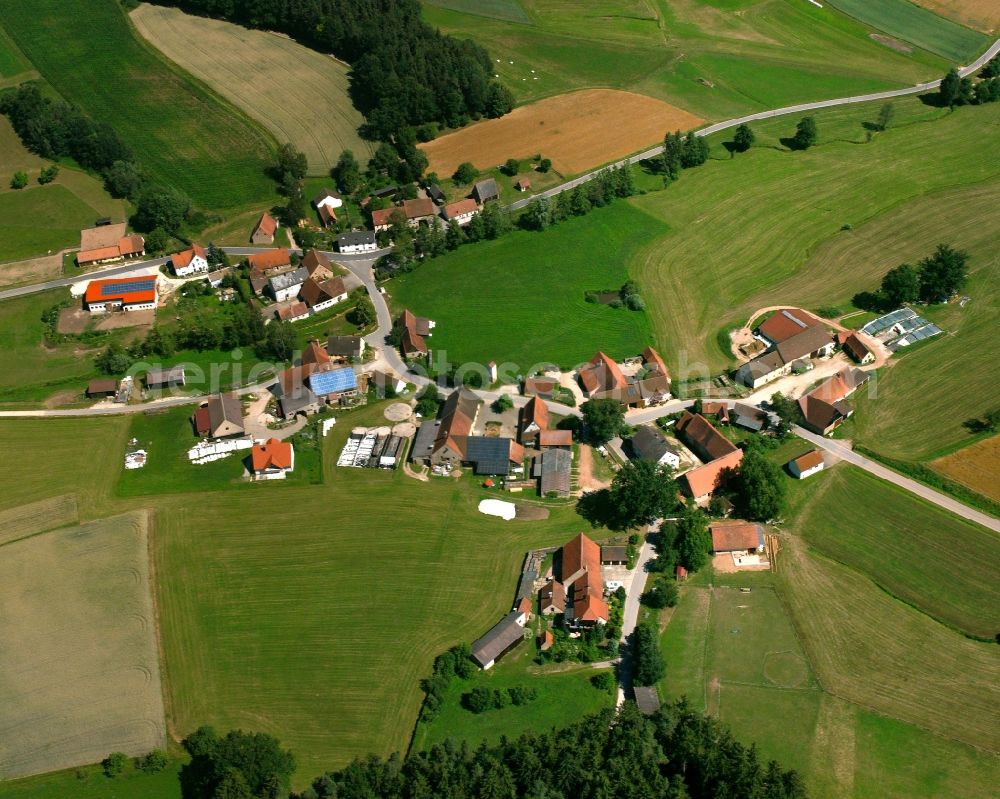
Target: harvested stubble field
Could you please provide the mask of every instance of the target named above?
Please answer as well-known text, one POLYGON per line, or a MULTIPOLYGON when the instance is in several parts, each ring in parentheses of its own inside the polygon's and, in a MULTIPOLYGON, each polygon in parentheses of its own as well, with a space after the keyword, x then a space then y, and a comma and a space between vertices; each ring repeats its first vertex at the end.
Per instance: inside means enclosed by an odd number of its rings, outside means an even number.
POLYGON ((995 0, 915 0, 916 4, 929 9, 945 17, 953 19, 962 24, 982 31, 989 34, 995 33, 1000 26, 1000 7, 995 0))
POLYGON ((608 89, 588 89, 559 95, 517 108, 509 114, 498 119, 483 121, 441 137, 421 146, 430 161, 428 169, 441 175, 451 175, 461 163, 469 161, 482 170, 513 158, 529 158, 535 153, 551 159, 555 169, 565 175, 579 174, 661 142, 666 131, 693 129, 705 121, 682 109, 643 95, 608 89))
POLYGON ((227 209, 251 203, 269 203, 277 197, 273 181, 264 173, 274 150, 274 140, 238 110, 156 52, 135 34, 117 0, 7 0, 3 5, 2 26, 56 92, 95 119, 110 121, 123 140, 134 150, 140 166, 156 180, 178 187, 203 209, 227 209))
POLYGON ((39 535, 5 545, 0 560, 0 640, 7 642, 0 657, 0 773, 7 777, 22 776, 96 762, 113 750, 136 756, 165 745, 165 729, 149 569, 146 513, 140 511, 39 535))
POLYGON ((331 57, 305 47, 287 37, 259 30, 250 30, 228 22, 189 15, 176 8, 142 4, 129 15, 140 34, 153 46, 267 128, 281 142, 290 142, 307 156, 311 174, 326 175, 344 149, 351 149, 361 162, 366 162, 373 151, 371 143, 363 141, 356 131, 365 120, 353 106, 348 95, 347 66, 331 57))
POLYGON ((979 493, 1000 501, 1000 436, 993 436, 949 455, 935 460, 930 464, 933 469, 979 493))

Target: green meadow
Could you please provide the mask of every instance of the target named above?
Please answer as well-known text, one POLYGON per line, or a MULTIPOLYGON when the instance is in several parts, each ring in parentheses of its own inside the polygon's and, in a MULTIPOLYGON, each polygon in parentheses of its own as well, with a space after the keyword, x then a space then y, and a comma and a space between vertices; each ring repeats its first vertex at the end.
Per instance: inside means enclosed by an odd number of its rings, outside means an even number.
POLYGON ((270 136, 235 109, 138 39, 118 2, 107 0, 12 0, 6 4, 1 25, 41 75, 64 99, 77 105, 95 119, 108 121, 136 153, 139 162, 155 179, 177 186, 202 208, 225 209, 253 203, 269 205, 276 197, 272 181, 265 174, 274 144, 270 136))

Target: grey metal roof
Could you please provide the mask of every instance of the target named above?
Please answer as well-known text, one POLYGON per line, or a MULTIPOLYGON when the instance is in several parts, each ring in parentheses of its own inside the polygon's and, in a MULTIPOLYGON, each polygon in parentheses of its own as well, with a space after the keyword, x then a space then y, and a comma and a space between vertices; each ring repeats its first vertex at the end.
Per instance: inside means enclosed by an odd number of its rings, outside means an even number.
POLYGON ((524 628, 516 622, 519 613, 511 612, 501 620, 483 636, 472 643, 472 657, 482 666, 492 662, 510 647, 524 638, 524 628))
POLYGON ((303 267, 299 267, 293 271, 271 277, 269 281, 272 290, 276 292, 304 283, 309 276, 308 270, 303 267))
POLYGON ((639 427, 631 441, 632 449, 640 459, 657 463, 668 452, 678 455, 677 450, 671 446, 662 433, 654 427, 644 425, 639 427))
POLYGON ((160 384, 175 381, 179 381, 183 382, 185 374, 184 365, 177 365, 166 369, 152 369, 148 370, 146 378, 147 385, 155 383, 160 384))
POLYGON ((475 183, 473 193, 480 202, 487 199, 499 197, 499 190, 496 181, 492 178, 488 178, 475 183))
POLYGON ((660 700, 655 686, 635 686, 633 690, 634 692, 636 704, 641 712, 646 715, 653 715, 660 707, 660 700))
POLYGON ((571 451, 563 449, 546 449, 541 456, 541 474, 540 491, 543 496, 554 490, 561 495, 568 495, 570 490, 571 474, 571 451))
POLYGON ((357 246, 367 244, 376 244, 376 235, 374 231, 355 231, 343 233, 338 236, 338 246, 357 246))

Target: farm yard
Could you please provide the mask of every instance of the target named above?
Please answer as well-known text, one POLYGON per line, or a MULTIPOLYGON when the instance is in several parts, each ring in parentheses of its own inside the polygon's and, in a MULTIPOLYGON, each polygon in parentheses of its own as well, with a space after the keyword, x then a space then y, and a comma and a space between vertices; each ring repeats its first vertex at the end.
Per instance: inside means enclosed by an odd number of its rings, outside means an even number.
MULTIPOLYGON (((608 0, 581 10, 580 4, 548 0, 498 0, 490 3, 444 0, 423 5, 424 18, 445 32, 474 39, 490 49, 496 71, 522 103, 583 88, 604 87, 637 92, 672 103, 706 119, 724 119, 759 110, 813 100, 850 95, 913 84, 946 70, 945 58, 917 47, 904 54, 869 37, 872 29, 827 5, 820 9, 802 0, 744 0, 738 4, 699 0, 668 4, 628 0, 608 0)), ((942 18, 932 17, 941 27, 926 25, 921 31, 933 44, 947 40, 954 24, 942 18)))
POLYGON ((365 119, 354 108, 348 95, 347 66, 331 57, 305 47, 287 37, 268 32, 246 29, 232 23, 189 15, 175 8, 144 4, 131 12, 130 19, 147 42, 261 124, 280 142, 290 142, 307 156, 311 174, 327 175, 343 149, 351 149, 363 164, 374 151, 373 145, 362 140, 356 131, 365 119))
POLYGON ((996 500, 1000 501, 1000 487, 996 478, 1000 470, 1000 437, 993 436, 989 438, 963 448, 952 454, 933 460, 930 465, 933 469, 979 493, 996 500))
POLYGON ((115 0, 13 0, 5 4, 2 26, 50 86, 65 99, 79 106, 92 117, 109 121, 136 154, 140 165, 158 180, 177 186, 201 207, 218 210, 252 203, 269 202, 277 198, 272 181, 263 173, 274 147, 274 140, 227 103, 137 39, 120 6, 115 0))
POLYGON ((661 142, 666 131, 693 129, 703 123, 702 119, 681 109, 639 94, 605 89, 591 89, 559 95, 523 106, 498 119, 486 120, 438 138, 421 146, 430 161, 428 169, 441 175, 451 175, 462 162, 469 161, 482 170, 513 158, 528 158, 538 153, 551 160, 554 168, 565 176, 585 172, 661 142))
POLYGON ((23 539, 4 545, 0 568, 4 613, 0 621, 0 633, 5 641, 17 641, 17 646, 5 646, 0 661, 0 700, 5 710, 0 726, 0 771, 9 778, 96 762, 114 750, 137 756, 165 744, 165 730, 149 570, 146 513, 136 512, 23 539))
POLYGON ((567 220, 543 233, 516 232, 498 240, 476 243, 422 264, 417 270, 392 281, 388 289, 395 308, 405 308, 437 320, 432 342, 436 351, 445 352, 452 363, 512 362, 525 372, 541 360, 569 368, 590 358, 599 349, 625 354, 639 353, 649 341, 649 327, 645 314, 585 300, 586 291, 616 290, 630 277, 624 266, 630 253, 663 233, 665 225, 621 202, 578 219, 567 220), (451 288, 457 286, 475 286, 475 294, 456 295, 451 288))

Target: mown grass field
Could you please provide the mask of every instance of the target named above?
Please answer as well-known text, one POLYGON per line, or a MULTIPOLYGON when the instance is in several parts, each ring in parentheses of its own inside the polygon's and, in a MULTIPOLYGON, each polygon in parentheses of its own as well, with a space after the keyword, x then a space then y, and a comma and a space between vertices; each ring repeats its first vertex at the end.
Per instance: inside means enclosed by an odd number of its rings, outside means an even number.
POLYGON ((625 267, 629 253, 663 233, 665 225, 622 202, 565 222, 542 233, 516 232, 494 241, 463 246, 454 252, 420 265, 417 270, 392 282, 389 289, 393 305, 436 320, 431 347, 446 354, 451 363, 511 362, 524 372, 541 361, 572 367, 590 358, 600 348, 617 358, 637 353, 649 343, 649 324, 645 313, 585 302, 585 291, 619 288, 630 276, 625 267))
POLYGON ((967 28, 906 0, 884 0, 879 3, 872 3, 865 0, 828 0, 830 5, 874 28, 911 43, 958 64, 963 64, 973 60, 989 43, 988 37, 967 28))
POLYGON ((143 4, 129 14, 132 22, 147 42, 261 124, 280 142, 290 142, 306 155, 311 174, 327 175, 343 149, 350 149, 363 164, 374 151, 373 145, 362 140, 356 131, 365 120, 353 106, 347 92, 347 66, 331 57, 305 47, 288 38, 267 32, 246 29, 232 23, 188 15, 179 9, 143 4))
POLYGON ((454 681, 437 716, 430 723, 421 723, 417 728, 413 743, 413 751, 426 750, 448 738, 467 741, 472 749, 484 740, 495 745, 503 735, 512 740, 527 731, 536 733, 566 726, 579 720, 583 716, 612 706, 613 698, 610 692, 594 688, 589 679, 602 671, 587 664, 564 664, 542 668, 533 663, 536 647, 534 640, 530 638, 489 671, 476 673, 472 679, 454 681), (476 714, 464 708, 461 703, 462 695, 479 686, 502 690, 515 687, 528 687, 538 690, 538 697, 523 706, 509 706, 476 714))
POLYGON ((5 4, 2 26, 44 78, 65 99, 76 104, 95 119, 108 121, 134 150, 142 167, 157 179, 181 189, 200 207, 212 209, 227 209, 253 202, 270 202, 276 197, 273 183, 264 173, 274 145, 273 139, 225 101, 173 65, 136 37, 119 3, 109 0, 12 0, 5 4))
MULTIPOLYGON (((523 21, 513 3, 482 4, 453 0, 424 4, 424 18, 447 32, 472 38, 489 48, 498 74, 522 103, 579 88, 602 86, 630 90, 663 99, 706 119, 725 119, 756 110, 916 83, 945 70, 945 59, 922 50, 902 54, 869 38, 870 28, 828 6, 821 9, 797 0, 748 0, 737 5, 706 0, 672 2, 633 0, 606 0, 584 6, 564 0, 525 0, 519 5, 529 22, 523 21)), ((940 19, 942 28, 953 28, 953 23, 940 19)))
POLYGON ((0 798, 5 799, 53 799, 72 796, 76 799, 180 799, 181 794, 178 776, 179 765, 173 764, 165 770, 157 774, 147 774, 135 770, 113 779, 106 777, 99 766, 71 770, 16 780, 0 782, 0 798))
POLYGON ((0 626, 3 639, 18 645, 5 647, 0 662, 0 699, 5 709, 0 725, 0 774, 17 777, 92 763, 114 750, 135 756, 165 745, 164 715, 149 568, 146 513, 134 512, 5 544, 0 562, 0 583, 5 611, 0 626))
MULTIPOLYGON (((695 707, 717 715, 745 739, 756 741, 764 758, 775 757, 801 771, 811 795, 819 798, 989 796, 1000 773, 995 727, 988 712, 998 667, 991 645, 974 643, 894 599, 861 573, 839 566, 806 546, 800 537, 834 538, 837 515, 846 503, 835 491, 840 467, 807 480, 826 513, 810 513, 811 503, 795 501, 782 545, 778 574, 762 573, 699 575, 686 588, 661 637, 668 671, 659 691, 667 697, 686 695, 695 707), (839 497, 838 513, 829 508, 839 497), (749 595, 735 590, 750 586, 749 595)), ((944 568, 927 585, 928 591, 947 588, 955 574, 944 568)), ((874 504, 866 495, 864 508, 888 526, 899 520, 877 511, 888 503, 874 504)), ((922 525, 932 531, 937 520, 918 505, 911 527, 922 525)), ((911 564, 920 554, 921 541, 915 541, 911 564)))
POLYGON ((1000 560, 1000 539, 988 530, 959 519, 857 469, 835 469, 824 481, 822 490, 816 490, 800 522, 803 539, 818 551, 865 574, 891 594, 964 633, 991 640, 1000 628, 1000 612, 990 601, 995 592, 995 566, 1000 560))

